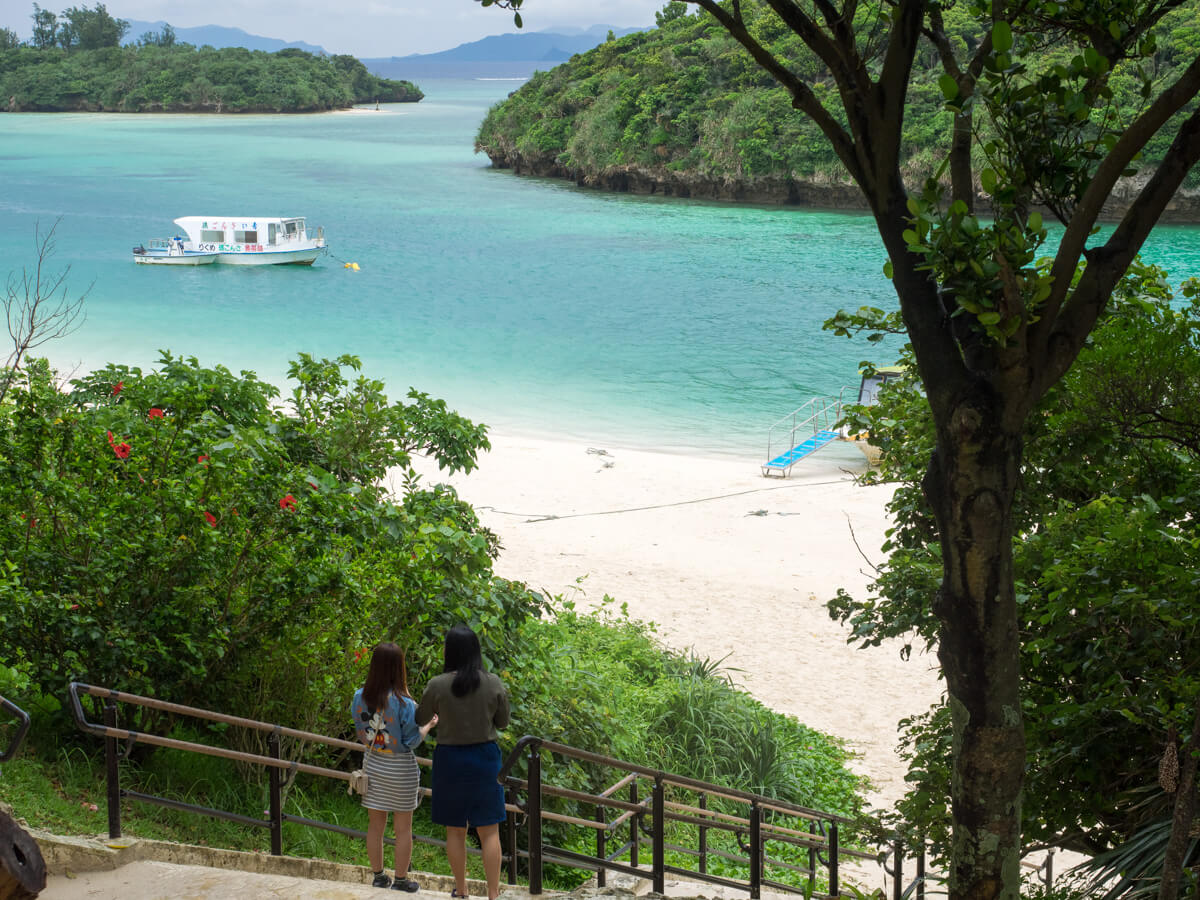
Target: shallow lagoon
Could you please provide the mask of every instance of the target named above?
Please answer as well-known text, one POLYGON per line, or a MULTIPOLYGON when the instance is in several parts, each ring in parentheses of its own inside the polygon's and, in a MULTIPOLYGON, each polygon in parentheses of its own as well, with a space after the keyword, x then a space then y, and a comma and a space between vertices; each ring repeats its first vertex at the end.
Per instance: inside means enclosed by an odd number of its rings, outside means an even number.
MULTIPOLYGON (((878 239, 867 215, 729 205, 598 193, 561 182, 516 178, 471 152, 475 128, 488 106, 516 87, 516 81, 426 81, 421 104, 312 116, 6 115, 0 118, 0 266, 7 272, 33 262, 33 227, 61 218, 55 264, 71 266, 70 285, 77 292, 92 284, 83 330, 46 348, 61 369, 117 361, 149 366, 161 347, 282 383, 288 359, 300 351, 327 356, 355 352, 396 397, 411 385, 445 398, 460 410, 499 429, 676 450, 760 457, 768 425, 813 395, 834 393, 854 381, 861 358, 891 363, 891 353, 824 334, 820 323, 839 308, 895 305, 878 239), (187 215, 303 215, 326 230, 332 252, 310 269, 214 267, 187 269, 134 266, 128 251, 140 241, 173 233, 172 218, 187 215)), ((1145 256, 1170 268, 1173 279, 1200 272, 1200 227, 1158 228, 1145 256)))

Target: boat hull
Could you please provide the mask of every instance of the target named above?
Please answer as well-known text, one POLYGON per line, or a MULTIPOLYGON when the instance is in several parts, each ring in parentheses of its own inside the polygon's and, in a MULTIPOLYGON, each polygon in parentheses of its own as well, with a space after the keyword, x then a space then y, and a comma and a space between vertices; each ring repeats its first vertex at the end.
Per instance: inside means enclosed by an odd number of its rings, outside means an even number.
POLYGON ((195 266, 212 264, 217 261, 219 254, 215 253, 191 252, 180 255, 173 255, 163 252, 149 250, 144 253, 134 253, 134 261, 139 264, 156 265, 195 266))
POLYGON ((234 253, 217 253, 217 261, 222 264, 251 266, 264 265, 312 265, 316 259, 321 253, 323 248, 315 247, 305 249, 265 251, 254 251, 234 253))

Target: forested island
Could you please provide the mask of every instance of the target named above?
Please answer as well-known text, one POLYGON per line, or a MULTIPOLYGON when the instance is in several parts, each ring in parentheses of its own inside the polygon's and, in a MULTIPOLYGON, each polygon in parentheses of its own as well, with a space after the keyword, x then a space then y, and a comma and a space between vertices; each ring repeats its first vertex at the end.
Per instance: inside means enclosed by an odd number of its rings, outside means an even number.
POLYGON ((358 102, 419 102, 424 94, 411 82, 377 78, 352 55, 317 56, 291 47, 274 53, 236 48, 197 47, 175 42, 171 26, 143 35, 135 44, 120 46, 129 24, 111 16, 100 2, 93 8, 70 8, 58 16, 35 5, 33 38, 22 45, 10 29, 0 29, 0 110, 50 112, 73 111, 129 112, 300 113, 346 108, 358 102))
MULTIPOLYGON (((669 2, 657 16, 657 28, 610 41, 547 72, 540 72, 492 110, 479 128, 475 149, 488 155, 495 166, 523 174, 567 178, 579 184, 612 190, 725 200, 864 208, 864 201, 816 124, 793 109, 788 95, 710 15, 691 15, 683 2, 669 2)), ((942 70, 935 47, 929 43, 919 55, 908 95, 904 132, 905 176, 912 185, 933 174, 943 157, 953 118, 938 80, 942 70)), ((747 21, 777 56, 787 60, 840 120, 835 83, 822 63, 755 0, 745 0, 740 7, 747 21)), ((1153 30, 1155 49, 1151 67, 1142 69, 1152 90, 1174 81, 1200 45, 1200 21, 1195 0, 1189 0, 1153 30)), ((1096 105, 1092 116, 1117 115, 1127 118, 1144 104, 1142 73, 1132 65, 1111 76, 1112 106, 1096 105)), ((1163 220, 1200 220, 1200 173, 1193 171, 1163 220)), ((968 49, 983 39, 978 24, 961 5, 945 9, 947 28, 968 49)), ((1171 127, 1150 143, 1144 160, 1147 168, 1166 152, 1171 127)), ((1042 59, 1047 67, 1069 64, 1073 50, 1049 45, 1042 59)), ((1131 178, 1113 194, 1113 213, 1132 192, 1137 181, 1131 178)), ((873 37, 863 30, 859 44, 868 47, 873 37)))

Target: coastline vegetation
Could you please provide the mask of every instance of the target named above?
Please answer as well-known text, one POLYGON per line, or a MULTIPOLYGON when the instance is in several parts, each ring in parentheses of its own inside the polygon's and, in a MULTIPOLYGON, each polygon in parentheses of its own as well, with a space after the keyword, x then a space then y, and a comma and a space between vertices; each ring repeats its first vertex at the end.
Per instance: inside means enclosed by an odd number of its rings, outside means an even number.
MULTIPOLYGON (((426 483, 412 469, 413 454, 431 454, 443 469, 469 471, 488 444, 486 430, 414 389, 402 402, 389 402, 380 383, 360 375, 358 359, 297 357, 288 375, 296 386, 286 398, 256 377, 164 353, 153 371, 114 364, 62 384, 45 360, 24 358, 0 403, 0 693, 32 712, 35 725, 27 750, 0 773, 5 799, 34 827, 90 833, 104 828, 101 743, 77 732, 64 706, 68 682, 76 680, 354 740, 348 700, 365 675, 371 645, 386 637, 408 647, 414 691, 441 669, 441 638, 449 624, 467 622, 479 633, 488 665, 511 687, 514 718, 504 750, 525 733, 856 818, 862 812, 861 779, 847 771, 848 752, 839 742, 761 706, 715 665, 663 650, 649 625, 631 620, 609 602, 591 614, 492 574, 499 542, 448 486, 426 483), (399 497, 380 486, 389 471, 404 484, 399 497)), ((259 816, 266 776, 213 760, 136 744, 124 777, 130 787, 259 816)), ((129 807, 127 833, 243 848, 262 848, 262 832, 149 807, 129 807)), ((366 820, 341 786, 301 777, 288 790, 289 813, 352 825, 366 820)), ((156 711, 123 712, 122 726, 255 750, 254 737, 229 729, 188 725, 156 711)), ((291 826, 284 835, 287 851, 357 862, 363 857, 357 842, 291 826)), ((550 764, 546 780, 569 787, 597 787, 600 774, 578 766, 550 764)), ((284 753, 327 765, 351 766, 347 754, 285 746, 284 753)), ((581 876, 565 870, 550 877, 567 887, 581 876)), ((567 845, 594 837, 555 833, 567 845)), ((421 812, 416 830, 435 833, 421 812)), ((441 868, 433 853, 418 865, 441 868)), ((12 724, 0 722, 0 744, 12 724)))
POLYGON ((143 35, 136 44, 119 45, 129 24, 111 16, 100 2, 94 9, 72 7, 58 16, 35 5, 33 38, 22 46, 10 29, 0 33, 0 110, 44 112, 83 111, 124 112, 301 113, 347 108, 356 103, 418 102, 424 95, 412 82, 375 77, 360 61, 349 55, 317 56, 292 47, 273 53, 236 48, 197 47, 176 42, 171 26, 143 35))
MULTIPOLYGON (((796 183, 832 187, 851 184, 833 148, 812 119, 795 111, 789 95, 711 15, 689 15, 687 4, 672 0, 657 15, 657 28, 607 42, 531 79, 489 111, 476 136, 476 151, 486 153, 496 166, 528 174, 563 177, 594 186, 659 191, 686 196, 785 201, 795 200, 796 183)), ((905 111, 901 153, 905 180, 914 185, 934 174, 945 152, 952 119, 939 79, 942 71, 937 49, 927 40, 916 56, 905 111)), ((739 6, 749 28, 777 58, 786 60, 819 100, 835 108, 836 83, 825 65, 758 0, 746 0, 739 6)), ((1200 4, 1189 0, 1154 29, 1155 51, 1143 64, 1155 90, 1174 81, 1200 48, 1200 4)), ((1128 64, 1113 73, 1109 82, 1115 108, 1132 114, 1143 106, 1143 83, 1136 65, 1128 64)), ((971 48, 983 41, 983 28, 966 4, 950 4, 944 10, 946 32, 957 46, 971 48)), ((1074 47, 1050 43, 1038 62, 1048 68, 1071 63, 1074 47)), ((1144 155, 1147 165, 1160 160, 1175 130, 1168 126, 1148 144, 1144 155)), ((874 4, 863 4, 858 13, 859 41, 870 47, 874 4)), ((864 205, 856 190, 828 194, 844 204, 864 205)), ((1193 171, 1185 182, 1187 188, 1200 188, 1200 172, 1193 171)))

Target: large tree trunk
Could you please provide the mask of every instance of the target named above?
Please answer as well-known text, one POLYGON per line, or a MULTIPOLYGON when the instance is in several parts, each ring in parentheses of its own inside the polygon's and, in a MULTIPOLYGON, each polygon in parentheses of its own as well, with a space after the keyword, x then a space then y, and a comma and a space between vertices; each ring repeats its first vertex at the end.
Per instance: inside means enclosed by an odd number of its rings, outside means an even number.
POLYGON ((1198 752, 1200 748, 1200 701, 1198 701, 1191 734, 1182 751, 1183 761, 1180 770, 1176 793, 1172 829, 1164 857, 1162 878, 1160 885, 1159 900, 1176 900, 1186 851, 1191 835, 1191 829, 1196 817, 1198 752))
POLYGON ((934 607, 941 624, 939 657, 947 682, 954 734, 952 801, 954 825, 949 896, 966 900, 1018 898, 1021 848, 1021 800, 1025 751, 1020 699, 1019 634, 1012 571, 1012 504, 1019 472, 1022 449, 1020 435, 997 425, 1006 418, 991 405, 991 389, 981 384, 965 402, 961 399, 939 423, 939 441, 923 485, 938 522, 945 575, 934 607))

